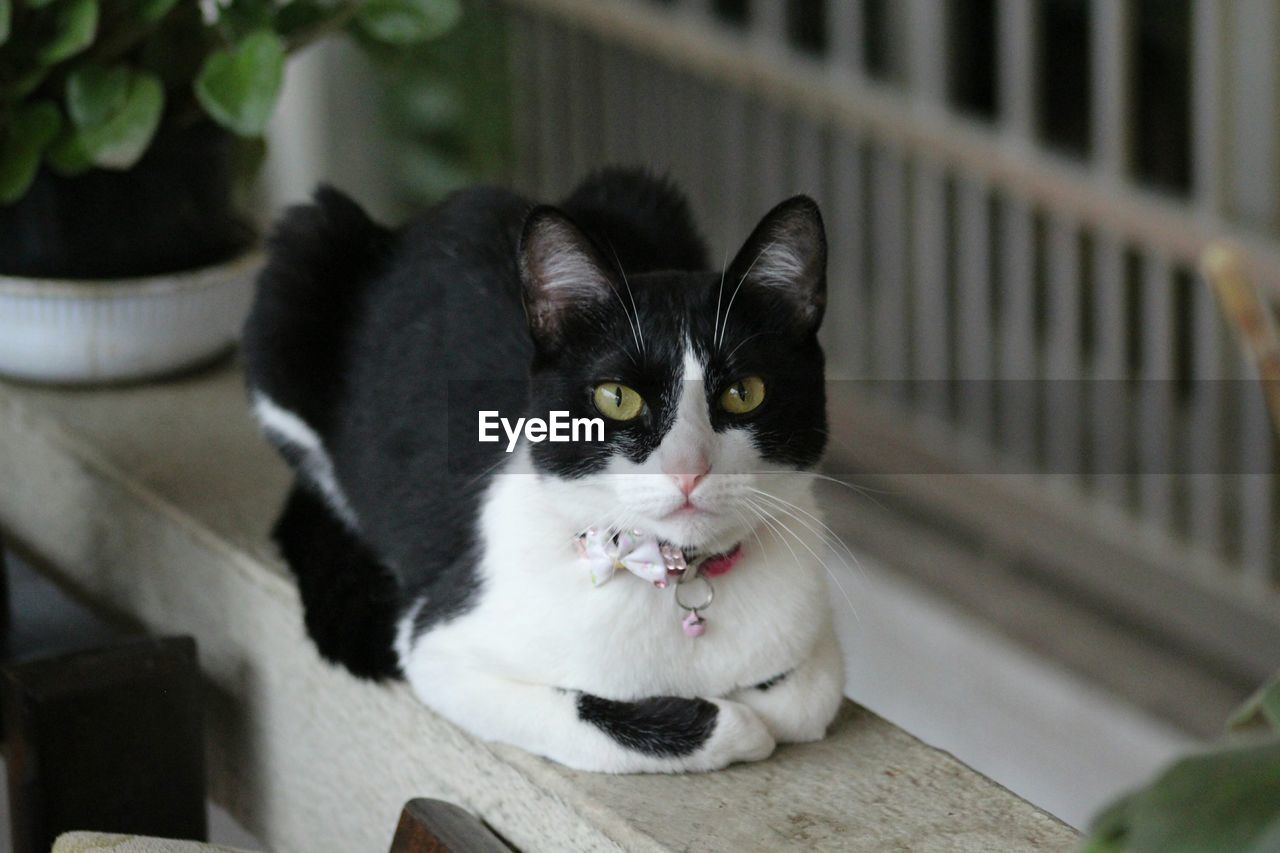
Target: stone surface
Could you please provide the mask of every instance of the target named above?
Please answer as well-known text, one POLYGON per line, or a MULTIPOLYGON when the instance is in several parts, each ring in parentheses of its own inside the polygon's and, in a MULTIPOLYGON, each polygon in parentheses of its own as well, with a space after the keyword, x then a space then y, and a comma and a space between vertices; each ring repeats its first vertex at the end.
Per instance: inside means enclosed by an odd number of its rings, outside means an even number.
POLYGON ((321 662, 304 637, 296 592, 265 536, 283 496, 288 472, 252 430, 237 369, 225 368, 158 385, 97 391, 63 391, 0 385, 0 524, 55 566, 62 580, 101 605, 130 615, 158 631, 192 633, 200 643, 201 663, 210 680, 210 761, 214 796, 274 851, 386 849, 403 802, 418 796, 445 798, 471 809, 519 848, 529 850, 659 850, 844 849, 864 851, 1069 850, 1077 838, 1071 829, 955 760, 849 702, 827 740, 782 749, 769 761, 707 775, 676 777, 608 777, 574 772, 511 748, 481 744, 416 703, 405 687, 364 684, 321 662))

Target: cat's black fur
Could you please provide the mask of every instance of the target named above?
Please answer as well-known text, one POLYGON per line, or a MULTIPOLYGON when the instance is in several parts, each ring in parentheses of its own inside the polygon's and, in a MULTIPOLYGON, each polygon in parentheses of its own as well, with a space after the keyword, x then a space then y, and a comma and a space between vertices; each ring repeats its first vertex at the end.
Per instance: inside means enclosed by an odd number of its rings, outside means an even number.
POLYGON ((620 702, 583 694, 578 697, 577 710, 580 719, 597 727, 630 749, 656 756, 679 756, 691 754, 701 747, 711 736, 717 722, 718 710, 713 703, 697 698, 690 699, 670 696, 654 697, 632 702, 620 702))
MULTIPOLYGON (((426 596, 416 620, 418 632, 465 609, 476 588, 474 518, 487 478, 483 473, 502 458, 500 446, 450 440, 445 407, 468 418, 452 424, 461 435, 473 435, 476 408, 523 413, 532 348, 521 300, 516 248, 533 203, 501 188, 479 188, 457 193, 396 233, 375 224, 354 202, 334 189, 321 188, 314 204, 291 209, 276 230, 243 341, 250 386, 304 419, 323 439, 370 548, 359 542, 322 502, 303 493, 294 494, 274 533, 293 571, 334 581, 301 584, 309 631, 324 655, 365 677, 397 675, 390 649, 395 617, 407 601, 426 596)), ((683 199, 670 185, 638 172, 606 170, 585 183, 561 205, 635 276, 657 269, 704 268, 706 252, 683 199)))
MULTIPOLYGON (((418 633, 467 611, 478 594, 476 516, 493 468, 505 460, 501 445, 474 441, 477 409, 544 416, 553 409, 592 418, 590 389, 604 378, 624 382, 646 398, 646 412, 632 422, 609 421, 604 443, 532 444, 533 464, 543 475, 574 478, 599 470, 616 453, 640 462, 656 449, 676 416, 672 379, 679 377, 688 340, 705 365, 708 395, 742 374, 769 376, 770 398, 754 412, 733 417, 712 405, 712 428, 746 427, 763 458, 798 468, 814 464, 825 445, 825 402, 820 385, 785 381, 787 376, 821 377, 823 357, 815 335, 823 311, 821 221, 811 200, 799 197, 775 208, 724 273, 708 272, 705 249, 682 197, 668 184, 638 172, 607 170, 588 180, 557 208, 540 208, 505 189, 481 188, 458 193, 397 232, 381 228, 336 190, 320 190, 315 204, 291 210, 271 241, 271 254, 244 337, 250 388, 301 418, 321 438, 360 532, 316 495, 295 448, 279 443, 301 474, 274 534, 299 581, 309 632, 323 655, 362 676, 380 678, 399 674, 392 647, 396 620, 411 603, 421 602, 413 626, 418 633), (598 304, 557 305, 538 290, 540 247, 574 241, 610 286, 598 304), (792 294, 761 287, 738 288, 764 250, 801 228, 814 268, 804 304, 792 294)), ((663 697, 625 704, 582 695, 577 714, 631 748, 671 757, 698 750, 715 726, 716 706, 704 700, 663 697)))

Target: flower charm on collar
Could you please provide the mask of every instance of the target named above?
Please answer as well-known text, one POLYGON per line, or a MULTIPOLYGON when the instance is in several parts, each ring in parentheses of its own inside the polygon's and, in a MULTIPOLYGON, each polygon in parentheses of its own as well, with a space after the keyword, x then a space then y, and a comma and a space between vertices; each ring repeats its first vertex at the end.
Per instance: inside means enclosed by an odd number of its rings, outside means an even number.
MULTIPOLYGON (((668 551, 671 546, 661 545, 656 537, 634 530, 617 532, 603 531, 593 527, 588 529, 575 540, 579 555, 586 563, 593 585, 599 586, 609 581, 618 570, 627 570, 660 588, 666 587, 669 562, 676 560, 668 551)), ((683 570, 684 558, 678 549, 674 549, 683 570)))

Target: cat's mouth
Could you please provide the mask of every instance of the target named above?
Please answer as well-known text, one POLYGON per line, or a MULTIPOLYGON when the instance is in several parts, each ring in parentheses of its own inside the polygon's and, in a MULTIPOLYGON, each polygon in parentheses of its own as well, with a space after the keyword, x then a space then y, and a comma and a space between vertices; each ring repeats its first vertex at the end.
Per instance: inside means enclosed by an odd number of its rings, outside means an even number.
POLYGON ((686 501, 667 514, 664 518, 673 520, 675 519, 693 517, 701 515, 710 515, 715 514, 704 507, 697 505, 693 501, 686 499, 686 501))

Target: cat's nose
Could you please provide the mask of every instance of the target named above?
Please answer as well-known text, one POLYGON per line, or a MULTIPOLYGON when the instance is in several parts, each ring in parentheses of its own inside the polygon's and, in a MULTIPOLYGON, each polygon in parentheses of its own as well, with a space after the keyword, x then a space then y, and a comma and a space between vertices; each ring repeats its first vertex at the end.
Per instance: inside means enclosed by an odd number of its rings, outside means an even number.
POLYGON ((694 473, 685 472, 671 475, 681 493, 688 497, 706 476, 709 472, 711 466, 704 462, 696 466, 691 466, 694 473))

